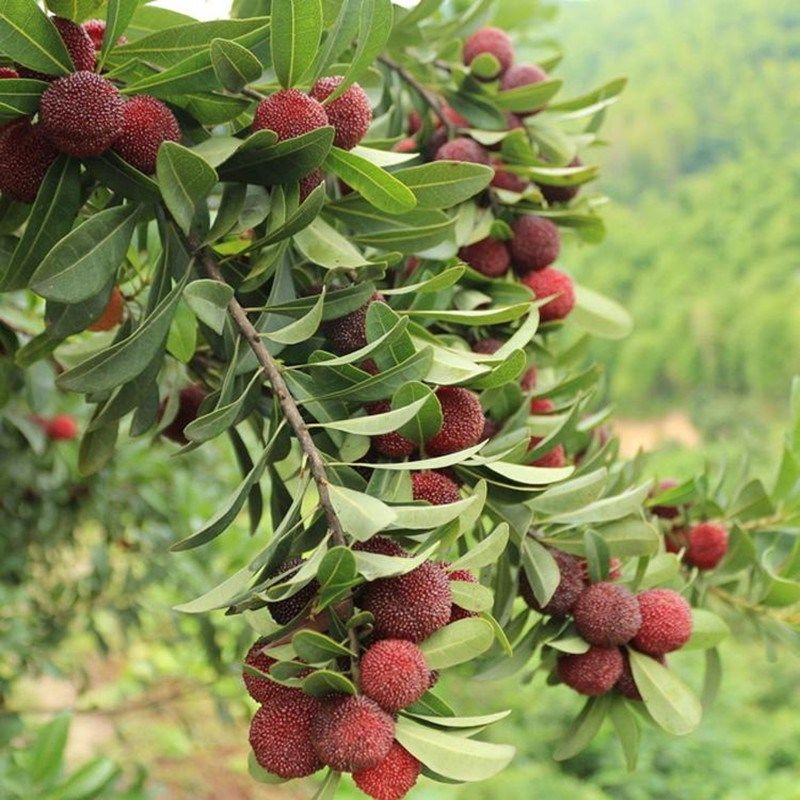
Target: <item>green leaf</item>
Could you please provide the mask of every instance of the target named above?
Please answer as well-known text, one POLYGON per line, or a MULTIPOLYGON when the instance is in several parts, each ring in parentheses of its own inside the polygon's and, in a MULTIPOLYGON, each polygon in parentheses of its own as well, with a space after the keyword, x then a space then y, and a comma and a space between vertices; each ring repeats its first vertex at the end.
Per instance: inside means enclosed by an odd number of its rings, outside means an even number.
POLYGON ((552 597, 560 582, 560 573, 558 565, 551 553, 536 540, 529 536, 524 539, 522 546, 522 562, 526 577, 537 600, 542 606, 546 605, 552 597))
POLYGON ((50 301, 73 304, 98 294, 123 263, 141 210, 139 205, 123 205, 98 212, 79 225, 56 244, 43 260, 31 279, 30 288, 50 301))
MULTIPOLYGON (((294 634, 292 638, 292 644, 299 659, 304 662, 310 664, 324 663, 342 656, 351 656, 350 650, 327 636, 316 631, 302 630, 294 634)), ((346 550, 348 548, 336 548, 346 550)))
POLYGON ((489 779, 502 771, 514 758, 515 750, 512 746, 482 742, 445 732, 416 722, 406 717, 400 717, 396 722, 395 738, 401 745, 433 772, 449 780, 469 782, 489 779))
POLYGON ((144 174, 128 163, 113 151, 108 151, 99 157, 85 159, 84 163, 92 173, 104 185, 123 197, 133 200, 151 204, 160 200, 161 196, 158 184, 148 175, 144 174))
POLYGON ((189 362, 194 354, 197 342, 197 320, 187 303, 179 301, 168 334, 166 345, 167 351, 180 362, 185 364, 189 362))
POLYGON ((313 222, 321 211, 326 199, 326 193, 324 184, 319 184, 298 207, 297 209, 288 215, 284 222, 262 238, 251 243, 244 252, 254 249, 259 249, 276 243, 295 235, 313 222))
POLYGON ((450 570, 477 570, 490 565, 496 563, 504 551, 509 538, 509 527, 507 523, 500 523, 491 534, 472 547, 462 556, 451 563, 450 570))
POLYGON ((325 291, 322 291, 319 296, 314 306, 302 317, 277 330, 265 332, 264 336, 272 341, 287 345, 298 344, 307 340, 317 331, 322 321, 325 291))
POLYGON ((78 465, 80 474, 86 476, 94 474, 107 465, 114 453, 118 434, 118 420, 114 420, 108 424, 93 429, 86 432, 81 441, 79 453, 78 465))
POLYGON ((466 618, 449 624, 434 633, 419 645, 430 669, 444 669, 474 659, 488 650, 494 641, 494 631, 487 621, 480 618, 466 618))
POLYGON ((395 521, 396 517, 394 510, 381 501, 371 496, 342 486, 330 485, 329 490, 331 501, 345 531, 350 534, 359 541, 365 541, 378 532, 383 530, 395 521))
POLYGON ((141 0, 109 0, 106 15, 106 28, 98 61, 98 70, 104 63, 111 49, 115 47, 119 38, 126 30, 141 0))
POLYGON ((229 91, 238 92, 249 83, 258 79, 262 73, 262 67, 257 57, 245 47, 233 41, 222 39, 213 39, 210 48, 211 59, 214 71, 223 87, 229 91))
POLYGON ((324 165, 362 196, 372 205, 388 214, 403 214, 413 209, 417 202, 413 192, 390 173, 367 160, 350 152, 337 147, 332 147, 324 165))
POLYGON ((503 477, 521 484, 534 486, 550 484, 563 480, 571 475, 574 471, 574 467, 552 468, 529 466, 500 461, 494 461, 485 465, 489 469, 503 477))
POLYGON ((254 388, 262 377, 260 369, 254 374, 245 390, 230 403, 217 407, 212 411, 197 418, 189 423, 184 430, 184 435, 190 440, 196 442, 207 441, 219 435, 233 425, 242 414, 243 409, 253 393, 254 388))
POLYGON ((306 258, 317 265, 331 269, 342 268, 356 268, 365 266, 367 262, 362 253, 334 228, 320 218, 316 218, 312 223, 295 235, 294 243, 306 258))
POLYGON ((715 647, 722 641, 730 635, 730 630, 725 622, 718 616, 712 612, 705 609, 692 608, 692 636, 682 649, 709 649, 715 647))
POLYGON ((619 304, 590 289, 576 285, 575 290, 576 303, 570 318, 574 322, 589 333, 608 339, 621 339, 627 337, 633 329, 633 322, 627 311, 619 304))
POLYGON ((439 505, 421 504, 398 506, 391 506, 397 517, 391 525, 391 529, 428 530, 442 526, 468 512, 476 505, 480 505, 480 498, 476 493, 467 498, 456 502, 439 505))
MULTIPOLYGON (((317 579, 320 585, 319 598, 317 607, 321 609, 337 601, 347 595, 351 587, 358 582, 356 560, 354 553, 346 547, 338 546, 330 549, 325 555, 317 571, 317 579)), ((298 649, 298 655, 304 658, 298 649)))
POLYGON ((635 683, 651 716, 666 731, 678 736, 690 733, 699 726, 702 716, 702 708, 698 699, 672 671, 654 660, 629 648, 628 653, 635 683))
POLYGON ((78 392, 102 392, 132 380, 144 370, 163 346, 178 302, 189 273, 188 269, 186 275, 155 308, 136 330, 120 341, 88 358, 59 376, 57 383, 61 388, 78 392))
POLYGON ((352 44, 359 29, 359 23, 362 7, 362 0, 342 0, 335 22, 327 27, 326 36, 317 55, 314 71, 314 75, 324 74, 328 67, 333 64, 341 53, 352 44))
POLYGON ((628 771, 633 772, 636 768, 641 733, 638 719, 621 696, 613 700, 609 713, 610 718, 625 755, 628 771))
POLYGON ((30 751, 30 775, 35 777, 37 781, 44 784, 54 779, 60 773, 71 719, 69 714, 63 713, 57 716, 38 731, 30 751))
POLYGON ((183 232, 188 234, 197 211, 217 182, 217 173, 204 159, 178 143, 167 141, 162 144, 158 152, 157 159, 156 174, 165 204, 183 232))
POLYGON ((416 416, 418 412, 428 400, 428 396, 384 413, 368 415, 330 422, 318 423, 323 428, 338 430, 348 433, 369 436, 396 431, 409 420, 416 416))
POLYGON ((344 694, 355 695, 357 692, 355 685, 346 677, 341 673, 328 670, 317 670, 303 680, 302 689, 307 693, 317 697, 323 697, 329 694, 344 694))
POLYGON ((204 594, 191 601, 173 606, 174 610, 184 613, 205 613, 214 610, 228 607, 233 600, 252 582, 254 576, 249 566, 241 569, 204 594))
POLYGON ((493 596, 491 590, 482 585, 467 581, 455 580, 450 580, 450 587, 454 605, 466 610, 476 612, 488 612, 493 607, 493 596))
POLYGON ((439 727, 459 729, 460 728, 467 729, 480 728, 488 726, 507 718, 511 713, 511 711, 502 711, 484 715, 474 716, 462 716, 428 715, 417 713, 410 714, 404 710, 404 714, 411 716, 415 719, 439 727))
POLYGON ((54 800, 89 800, 101 796, 117 779, 121 773, 121 769, 110 758, 98 757, 84 764, 69 776, 58 788, 55 793, 54 800))
POLYGON ((540 82, 498 92, 495 98, 497 106, 506 111, 524 113, 530 113, 544 106, 559 90, 564 82, 560 79, 550 79, 540 82))
POLYGON ((31 79, 3 79, 0 83, 0 123, 4 123, 24 115, 32 116, 38 111, 41 94, 48 86, 47 82, 31 79))
POLYGON ((549 521, 565 524, 580 524, 608 522, 624 518, 640 511, 653 482, 649 480, 638 486, 632 486, 620 494, 603 498, 575 510, 562 513, 550 517, 549 521))
POLYGON ((477 194, 489 185, 494 175, 493 169, 484 165, 446 161, 439 161, 399 170, 393 173, 394 177, 410 189, 416 198, 418 209, 442 209, 449 208, 465 201, 477 194))
POLYGON ((599 730, 611 705, 613 697, 610 693, 599 697, 589 698, 577 718, 573 721, 563 739, 554 750, 553 758, 558 761, 570 759, 582 751, 587 747, 599 730))
POLYGON ((64 43, 57 30, 34 0, 4 0, 0 6, 0 53, 12 60, 30 69, 49 75, 59 76, 68 74, 74 71, 74 66, 64 43))
POLYGON ((279 81, 284 88, 294 87, 309 69, 317 54, 323 27, 323 20, 321 0, 273 0, 271 8, 272 31, 271 36, 272 60, 274 69, 279 81))
POLYGON ((183 297, 198 319, 218 334, 222 334, 227 316, 227 307, 234 294, 233 288, 226 284, 210 279, 201 279, 190 282, 184 290, 183 297))

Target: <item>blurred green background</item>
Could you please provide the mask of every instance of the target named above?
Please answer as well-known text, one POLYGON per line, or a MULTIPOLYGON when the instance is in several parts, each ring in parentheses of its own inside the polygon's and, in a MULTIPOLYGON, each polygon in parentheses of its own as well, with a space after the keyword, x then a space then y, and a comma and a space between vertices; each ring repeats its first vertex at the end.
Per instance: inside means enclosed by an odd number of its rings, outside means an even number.
MULTIPOLYGON (((653 470, 661 475, 699 468, 706 459, 749 459, 767 477, 773 467, 800 338, 800 238, 796 199, 800 193, 800 157, 795 144, 800 113, 800 4, 795 0, 667 0, 563 1, 543 32, 559 40, 567 55, 558 70, 573 95, 620 74, 631 81, 603 131, 612 147, 588 151, 586 160, 604 164, 601 187, 613 200, 605 212, 610 235, 599 247, 566 246, 565 265, 588 284, 621 300, 636 318, 636 331, 626 342, 597 346, 621 420, 617 427, 627 452, 654 447, 653 470)), ((236 482, 231 453, 221 444, 173 461, 171 445, 141 443, 121 455, 83 507, 74 535, 58 549, 37 541, 36 590, 0 580, 0 675, 9 693, 0 692, 0 734, 21 724, 8 711, 22 711, 24 725, 34 727, 62 709, 74 711, 66 757, 71 769, 101 755, 123 766, 105 797, 122 799, 225 800, 311 797, 313 783, 274 787, 255 785, 245 773, 247 719, 252 710, 241 689, 237 663, 251 636, 241 619, 186 617, 171 611, 171 605, 195 596, 243 563, 251 542, 236 528, 197 554, 169 555, 165 548, 209 515, 236 482), (135 765, 146 765, 150 778, 137 785, 135 765), (77 574, 101 576, 96 582, 74 580, 77 574), (69 613, 76 602, 88 612, 69 613)), ((726 670, 722 692, 699 732, 683 740, 647 731, 637 774, 628 775, 615 742, 605 732, 583 755, 563 765, 550 760, 552 746, 581 704, 566 688, 546 688, 538 676, 521 689, 515 682, 478 686, 450 676, 443 690, 466 713, 509 706, 515 713, 492 734, 519 745, 519 756, 507 771, 490 783, 448 789, 423 780, 411 796, 431 800, 547 797, 557 800, 793 800, 800 797, 800 694, 797 690, 798 657, 788 650, 772 654, 745 628, 723 649, 726 670)), ((55 528, 66 519, 53 488, 73 466, 71 448, 40 454, 55 528)), ((674 658, 673 666, 695 686, 701 672, 693 654, 674 658)), ((0 792, 17 778, 0 752, 0 792)), ((525 0, 504 0, 500 18, 514 16, 525 0)), ((6 459, 4 490, 19 477, 6 459)), ((16 784, 14 797, 35 797, 16 784)))

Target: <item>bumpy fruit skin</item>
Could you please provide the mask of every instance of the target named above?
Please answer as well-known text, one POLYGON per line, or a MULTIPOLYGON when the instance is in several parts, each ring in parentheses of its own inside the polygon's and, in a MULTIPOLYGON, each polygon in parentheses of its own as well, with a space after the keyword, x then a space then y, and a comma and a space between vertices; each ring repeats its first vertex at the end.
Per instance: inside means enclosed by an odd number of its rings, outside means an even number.
POLYGON ((258 709, 251 722, 249 737, 250 745, 259 764, 267 771, 286 779, 305 777, 319 770, 323 765, 315 749, 311 734, 312 722, 319 717, 320 701, 299 691, 294 695, 281 697, 258 709))
POLYGON ((334 352, 339 355, 346 355, 367 346, 366 329, 366 319, 369 307, 374 302, 382 302, 383 298, 379 293, 375 293, 370 300, 358 309, 341 317, 324 322, 323 330, 334 352))
POLYGON ((0 128, 0 193, 20 202, 31 203, 35 200, 48 169, 59 154, 44 135, 40 124, 32 125, 27 117, 0 128))
MULTIPOLYGON (((550 450, 541 455, 530 463, 534 466, 550 468, 559 468, 565 466, 566 462, 566 453, 563 445, 559 444, 550 450)), ((544 437, 537 437, 535 436, 530 439, 528 450, 532 450, 540 444, 544 437)))
MULTIPOLYGON (((335 129, 334 145, 344 149, 349 150, 359 144, 366 134, 372 121, 372 110, 368 96, 359 84, 353 83, 342 95, 324 106, 329 122, 335 129)), ((342 82, 343 76, 321 77, 310 90, 310 96, 322 103, 342 82)))
MULTIPOLYGON (((274 681, 247 673, 243 671, 242 675, 245 686, 249 694, 253 699, 262 704, 267 704, 295 696, 303 693, 301 689, 282 685, 274 681)), ((244 663, 264 673, 269 673, 270 669, 277 661, 262 651, 267 644, 266 639, 260 639, 253 644, 244 659, 244 663)), ((311 673, 310 668, 299 672, 297 677, 303 677, 311 673)))
POLYGON ((702 523, 693 527, 688 534, 688 543, 685 558, 686 562, 702 570, 714 569, 722 560, 728 551, 729 537, 728 531, 724 526, 713 523, 702 523))
MULTIPOLYGON (((680 515, 680 510, 677 506, 657 505, 650 508, 651 513, 662 519, 671 520, 676 518, 680 515)), ((656 487, 651 491, 654 497, 678 486, 678 482, 673 479, 667 479, 658 483, 656 487)))
MULTIPOLYGON (((417 444, 396 431, 372 436, 371 445, 379 454, 392 459, 401 459, 411 455, 417 450, 417 444)), ((389 400, 382 400, 368 405, 367 409, 370 414, 386 413, 392 409, 389 400)))
MULTIPOLYGON (((294 594, 284 599, 268 604, 269 611, 276 622, 281 625, 287 624, 299 614, 316 595, 319 589, 318 583, 315 578, 294 594)), ((284 577, 288 580, 296 573, 298 568, 302 565, 303 559, 299 557, 294 557, 283 563, 276 571, 276 575, 286 573, 284 577)))
POLYGON ((465 41, 463 54, 464 62, 468 67, 481 53, 487 53, 495 57, 499 63, 499 70, 495 75, 486 77, 493 78, 506 72, 512 64, 514 57, 513 43, 507 33, 501 29, 494 27, 486 27, 477 31, 465 41))
POLYGON ((622 654, 618 648, 609 648, 591 647, 586 653, 571 655, 566 655, 559 658, 557 664, 557 674, 561 681, 578 693, 590 696, 602 695, 612 689, 622 674, 624 664, 622 654))
POLYGON ((378 536, 374 536, 364 542, 359 542, 354 545, 352 550, 394 557, 407 557, 408 553, 401 545, 389 537, 378 536))
POLYGON ((547 398, 533 398, 530 403, 530 410, 532 414, 548 414, 553 412, 555 408, 553 401, 547 398))
POLYGON ((483 164, 488 166, 490 163, 490 158, 487 150, 474 140, 464 137, 458 137, 441 145, 436 151, 435 160, 447 160, 483 164))
POLYGON ((538 371, 535 365, 530 365, 520 380, 521 388, 525 391, 531 391, 536 387, 538 375, 538 371))
POLYGON ((40 104, 40 122, 44 132, 59 151, 78 157, 98 156, 110 148, 122 131, 124 119, 123 110, 124 101, 116 87, 108 80, 92 72, 80 71, 54 81, 43 93, 40 104))
POLYGON ((422 117, 418 111, 413 109, 408 113, 407 130, 408 134, 412 136, 420 130, 423 122, 422 117))
POLYGON ((510 265, 510 257, 508 249, 503 241, 490 238, 487 238, 461 248, 458 253, 460 258, 479 272, 488 277, 496 278, 506 274, 510 265))
POLYGON ((546 218, 528 214, 518 217, 512 224, 513 237, 509 244, 509 248, 515 269, 518 273, 523 274, 533 270, 539 270, 549 266, 558 258, 560 251, 560 234, 558 228, 553 222, 546 218))
POLYGON ((104 20, 96 19, 86 21, 81 25, 91 40, 96 51, 101 50, 106 28, 106 23, 104 20))
POLYGON ((184 433, 186 426, 197 418, 200 406, 205 398, 205 391, 198 385, 192 385, 181 390, 179 396, 178 409, 175 417, 170 424, 161 431, 161 435, 168 439, 182 445, 187 444, 188 440, 184 433))
POLYGON ((442 505, 457 502, 461 499, 458 484, 448 477, 440 472, 434 471, 413 472, 411 476, 413 499, 425 501, 433 505, 442 505))
POLYGON ((436 435, 426 442, 426 453, 431 456, 441 456, 471 447, 480 441, 484 423, 484 415, 477 395, 462 387, 442 386, 435 393, 441 405, 443 420, 442 427, 436 435))
MULTIPOLYGON (((611 581, 618 580, 622 577, 622 563, 620 559, 613 556, 609 561, 608 566, 608 575, 607 580, 611 581)), ((581 559, 579 561, 584 582, 588 585, 591 581, 587 559, 581 559)))
POLYGON ((87 327, 87 330, 92 332, 107 331, 117 326, 122 321, 125 305, 123 296, 118 287, 114 287, 109 298, 107 305, 101 314, 92 324, 87 327))
POLYGON ((313 170, 305 176, 300 179, 299 184, 299 197, 301 203, 311 194, 311 192, 324 182, 325 177, 324 172, 318 168, 313 170))
POLYGON ((554 298, 539 308, 540 319, 544 322, 564 320, 574 308, 575 302, 574 284, 568 275, 550 266, 537 271, 533 271, 522 277, 521 282, 532 290, 537 299, 543 299, 555 294, 554 298))
POLYGON ((363 696, 336 697, 324 700, 318 713, 311 725, 311 732, 318 756, 324 764, 342 772, 353 772, 371 769, 379 765, 388 755, 394 739, 394 722, 391 716, 384 711, 372 700, 363 696))
POLYGON ((425 562, 405 575, 388 578, 382 578, 367 584, 360 602, 360 607, 374 615, 374 634, 376 638, 406 639, 413 642, 421 642, 449 621, 452 598, 446 573, 432 562, 425 562))
POLYGON ((15 79, 20 77, 16 69, 8 67, 0 67, 0 79, 15 79))
POLYGON ((517 175, 507 170, 503 169, 503 162, 496 159, 492 159, 491 164, 494 168, 494 175, 491 184, 492 187, 520 193, 524 191, 528 187, 529 182, 517 175))
MULTIPOLYGON (((629 699, 636 701, 641 701, 642 697, 635 683, 633 676, 629 658, 627 651, 623 651, 623 672, 614 687, 620 694, 629 699)), ((656 659, 662 666, 666 666, 666 660, 664 656, 661 656, 656 659)))
POLYGON ((502 340, 495 338, 488 338, 477 341, 472 346, 473 353, 474 352, 487 355, 491 355, 497 352, 504 343, 502 340))
POLYGON ((146 95, 138 95, 127 101, 123 106, 123 126, 122 131, 114 143, 114 150, 126 161, 145 174, 155 174, 157 154, 162 143, 166 141, 179 142, 181 138, 181 131, 176 117, 166 105, 156 98, 146 95))
POLYGON ((353 773, 353 779, 358 788, 374 800, 401 800, 415 785, 421 770, 421 763, 398 743, 394 741, 388 754, 377 766, 370 769, 360 770, 353 773))
POLYGON ((46 421, 45 419, 44 429, 47 436, 51 441, 66 441, 75 439, 78 433, 78 427, 73 417, 67 414, 59 414, 46 421))
MULTIPOLYGON (((65 45, 73 65, 76 71, 94 71, 96 64, 96 53, 92 39, 82 26, 61 17, 54 16, 49 18, 57 30, 65 45)), ((21 77, 50 81, 54 80, 57 76, 44 74, 20 65, 18 70, 21 77)))
POLYGON ((253 131, 268 129, 276 133, 280 141, 296 137, 329 124, 328 116, 324 107, 315 99, 296 89, 285 89, 274 93, 260 102, 256 110, 252 127, 253 131))
MULTIPOLYGON (((544 198, 549 204, 560 203, 567 203, 576 197, 580 190, 580 186, 576 185, 568 186, 562 186, 550 185, 537 182, 537 185, 541 191, 544 198)), ((583 162, 576 156, 567 166, 574 167, 582 166, 583 162)))
POLYGON ((653 589, 640 593, 637 597, 642 620, 639 630, 631 642, 632 646, 645 654, 658 657, 681 648, 690 639, 692 632, 692 619, 691 608, 686 600, 677 592, 667 589, 653 589))
POLYGON ((546 605, 541 606, 535 596, 524 572, 520 570, 520 592, 527 605, 540 613, 560 617, 564 616, 571 611, 585 587, 579 560, 575 557, 562 551, 553 549, 549 551, 559 567, 560 575, 560 581, 553 595, 546 605))
MULTIPOLYGON (((517 64, 510 67, 503 76, 501 82, 501 89, 504 91, 541 82, 548 79, 547 73, 537 65, 533 64, 517 64)), ((523 111, 519 111, 518 114, 527 115, 534 114, 541 110, 540 106, 523 111)))
POLYGON ((360 664, 360 677, 361 691, 386 711, 393 713, 409 706, 419 700, 428 688, 430 677, 423 653, 417 645, 410 641, 398 639, 383 639, 374 643, 363 655, 360 664))
MULTIPOLYGON (((449 571, 449 581, 459 581, 476 584, 478 583, 478 579, 469 571, 464 569, 449 571)), ((450 623, 463 619, 478 616, 477 612, 465 609, 453 603, 451 607, 450 623)))
POLYGON ((484 421, 484 427, 481 436, 481 440, 487 440, 492 438, 497 434, 501 427, 491 418, 487 416, 484 421))
POLYGON ((576 626, 582 637, 590 644, 605 648, 626 644, 636 635, 642 622, 642 618, 637 599, 628 589, 618 584, 607 582, 601 582, 587 587, 580 595, 573 609, 573 614, 576 626))

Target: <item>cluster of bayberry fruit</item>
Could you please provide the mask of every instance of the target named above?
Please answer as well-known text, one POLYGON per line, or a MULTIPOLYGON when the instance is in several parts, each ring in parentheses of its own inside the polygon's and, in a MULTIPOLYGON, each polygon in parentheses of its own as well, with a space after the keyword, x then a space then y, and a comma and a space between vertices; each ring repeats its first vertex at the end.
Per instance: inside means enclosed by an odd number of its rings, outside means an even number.
MULTIPOLYGON (((679 504, 665 504, 651 506, 650 511, 658 520, 663 531, 666 550, 679 555, 685 564, 703 571, 715 569, 726 555, 729 547, 729 532, 726 526, 718 522, 704 521, 692 524, 687 519, 688 506, 679 504)), ((678 487, 678 482, 672 479, 667 479, 659 483, 655 491, 655 495, 661 495, 678 487)))
POLYGON ((520 576, 520 592, 526 603, 537 612, 559 618, 571 618, 579 634, 589 646, 585 652, 558 656, 555 674, 565 684, 580 694, 592 696, 601 695, 613 690, 632 700, 642 700, 633 676, 626 647, 630 647, 666 666, 665 655, 683 647, 690 639, 692 632, 692 616, 690 604, 678 593, 669 589, 651 589, 635 594, 617 581, 621 576, 618 561, 611 562, 607 580, 595 583, 589 581, 585 561, 558 550, 551 550, 559 568, 560 580, 553 596, 544 606, 538 602, 524 573, 520 576))
MULTIPOLYGON (((355 606, 371 615, 369 623, 359 627, 358 670, 349 672, 357 684, 357 694, 330 693, 319 698, 305 692, 300 682, 314 670, 294 660, 294 678, 278 680, 271 671, 280 660, 264 639, 256 642, 246 656, 243 677, 249 694, 261 705, 250 726, 250 743, 259 765, 269 772, 286 779, 307 776, 326 766, 338 771, 352 773, 356 785, 377 800, 399 800, 414 786, 421 769, 420 762, 395 740, 395 716, 418 702, 439 677, 428 667, 419 644, 445 625, 475 615, 453 603, 450 581, 477 582, 468 570, 452 570, 447 563, 426 561, 405 574, 374 580, 358 587, 352 596, 355 606)), ((272 616, 279 625, 301 624, 308 617, 320 587, 314 579, 291 597, 268 604, 272 616)), ((409 553, 397 542, 384 536, 354 545, 354 550, 399 559, 409 558, 409 553)), ((303 562, 297 557, 283 564, 277 573, 281 580, 295 574, 303 562)), ((345 673, 350 666, 338 664, 345 673)))

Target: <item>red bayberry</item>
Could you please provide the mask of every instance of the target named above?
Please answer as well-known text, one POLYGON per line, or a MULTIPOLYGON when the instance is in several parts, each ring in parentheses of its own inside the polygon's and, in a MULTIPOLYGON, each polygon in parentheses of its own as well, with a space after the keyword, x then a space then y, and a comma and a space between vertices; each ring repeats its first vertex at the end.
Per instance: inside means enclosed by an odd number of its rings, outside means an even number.
POLYGON ((187 444, 188 440, 184 433, 186 426, 197 418, 201 404, 206 396, 204 389, 200 386, 195 384, 181 390, 178 399, 178 408, 175 418, 161 431, 161 435, 179 444, 187 444))
MULTIPOLYGON (((380 454, 388 458, 401 459, 411 455, 417 450, 417 444, 396 431, 371 436, 372 447, 380 454)), ((368 405, 367 409, 370 414, 386 413, 392 409, 389 400, 382 400, 368 405)))
POLYGON ((503 276, 508 270, 510 263, 510 255, 504 242, 496 239, 486 238, 472 244, 460 248, 459 257, 483 275, 494 278, 503 276))
POLYGON ((488 151, 478 143, 472 139, 464 137, 458 137, 441 145, 436 151, 435 160, 445 160, 474 163, 489 165, 490 161, 488 151))
POLYGON ((558 565, 560 576, 559 584, 550 600, 543 606, 538 602, 524 572, 520 570, 520 593, 529 607, 541 613, 559 617, 564 616, 571 611, 585 586, 579 561, 576 557, 559 550, 549 550, 558 565))
POLYGON ((75 439, 78 433, 78 427, 73 417, 67 414, 59 414, 45 421, 44 428, 46 434, 51 441, 65 441, 75 439))
POLYGON ((426 501, 434 505, 442 505, 456 502, 460 500, 459 487, 453 480, 440 472, 434 471, 413 472, 411 476, 412 483, 413 499, 426 501))
POLYGON ((169 108, 159 100, 147 95, 137 95, 126 102, 123 106, 123 127, 121 133, 114 143, 114 150, 126 161, 144 173, 155 174, 158 149, 164 141, 180 142, 181 132, 177 119, 169 108))
POLYGON ((0 79, 15 79, 20 77, 20 76, 16 69, 8 67, 0 67, 0 79))
POLYGON ((728 529, 719 524, 706 522, 694 526, 688 533, 688 541, 685 559, 689 564, 703 570, 713 569, 720 563, 728 551, 729 537, 728 529))
POLYGON ((432 456, 444 455, 468 448, 479 443, 484 423, 484 415, 477 395, 465 388, 444 386, 435 391, 442 408, 443 424, 438 433, 426 442, 427 453, 432 456))
POLYGON ((353 772, 353 780, 360 790, 375 800, 401 800, 415 785, 421 770, 421 763, 397 742, 393 742, 388 755, 376 766, 370 769, 361 770, 353 772))
MULTIPOLYGON (((301 689, 282 685, 275 681, 248 673, 243 671, 242 675, 245 686, 249 694, 253 699, 262 704, 267 704, 302 693, 301 689)), ((253 643, 244 660, 245 664, 258 670, 263 673, 268 674, 271 667, 278 661, 263 652, 268 643, 264 638, 253 643)), ((311 669, 304 669, 298 673, 296 677, 303 677, 311 673, 311 669)))
POLYGON ((553 401, 547 398, 533 398, 530 403, 530 410, 532 414, 548 414, 553 412, 555 408, 553 401))
MULTIPOLYGON (((680 514, 680 510, 677 506, 671 505, 657 505, 650 508, 651 513, 660 518, 669 520, 677 518, 680 514)), ((667 479, 658 483, 654 490, 651 492, 651 496, 657 496, 665 492, 678 486, 678 482, 673 479, 667 479)))
MULTIPOLYGON (((477 584, 479 580, 469 571, 464 569, 460 569, 449 572, 449 580, 477 584)), ((451 607, 450 623, 463 619, 477 616, 477 612, 465 609, 453 603, 451 607)))
POLYGON ((545 322, 562 320, 570 314, 575 304, 575 294, 573 282, 568 275, 550 266, 540 270, 530 272, 520 280, 533 291, 537 301, 552 296, 554 297, 539 308, 540 319, 545 322))
MULTIPOLYGON (((366 134, 372 121, 372 111, 368 96, 358 83, 353 83, 342 95, 324 106, 329 122, 335 129, 334 145, 344 149, 349 150, 359 144, 366 134)), ((321 102, 328 98, 338 87, 344 79, 340 76, 320 77, 310 91, 310 96, 321 102)))
MULTIPOLYGON (((566 462, 566 454, 563 445, 559 444, 541 455, 532 462, 532 466, 552 468, 559 468, 565 466, 566 462)), ((542 442, 544 437, 537 437, 535 436, 530 439, 528 450, 533 450, 542 442)))
MULTIPOLYGON (((518 64, 510 67, 503 76, 501 82, 501 89, 505 91, 542 82, 548 79, 547 73, 540 67, 534 64, 518 64)), ((518 112, 524 115, 534 114, 541 110, 541 106, 518 112)))
POLYGON ((362 692, 388 712, 396 712, 413 704, 427 691, 430 678, 429 671, 422 652, 418 646, 412 642, 400 639, 383 639, 372 644, 362 657, 360 664, 360 682, 362 692))
POLYGON ((677 592, 667 589, 653 589, 640 593, 637 597, 642 621, 638 631, 631 643, 633 647, 649 655, 657 657, 681 648, 690 639, 692 631, 692 619, 691 608, 685 599, 677 592))
POLYGON ((540 270, 552 264, 558 257, 560 250, 560 234, 557 226, 551 221, 543 217, 528 214, 518 217, 512 224, 513 237, 508 245, 515 269, 518 273, 523 274, 531 270, 540 270))
POLYGON ((0 127, 0 193, 20 202, 31 203, 35 200, 48 169, 59 154, 44 135, 40 124, 32 125, 28 118, 12 121, 4 127, 0 127))
POLYGON ((588 643, 601 647, 610 647, 625 644, 635 636, 642 622, 642 618, 636 597, 626 588, 618 584, 601 582, 587 587, 580 595, 573 609, 573 614, 578 631, 588 643))
POLYGON ((601 695, 612 689, 622 674, 623 668, 623 658, 619 648, 609 648, 591 647, 586 653, 562 656, 558 659, 557 668, 557 673, 560 680, 578 693, 591 696, 601 695))
POLYGON ((529 391, 535 388, 537 381, 537 368, 532 364, 523 375, 520 381, 520 385, 524 391, 529 391))
MULTIPOLYGON (((537 184, 544 198, 549 204, 558 203, 566 203, 572 200, 580 192, 580 186, 576 185, 566 186, 561 186, 545 184, 540 181, 537 184)), ((567 165, 571 167, 578 167, 583 165, 581 160, 577 156, 567 165)))
MULTIPOLYGON (((280 625, 286 625, 305 609, 305 608, 317 594, 319 587, 317 580, 313 579, 298 591, 286 598, 270 602, 268 606, 273 619, 280 625)), ((282 582, 293 577, 304 562, 301 557, 295 557, 286 561, 277 569, 276 574, 282 575, 282 582)))
POLYGON ((296 89, 285 89, 274 93, 260 102, 256 110, 252 127, 253 131, 268 129, 276 133, 280 141, 296 137, 329 124, 328 116, 324 107, 315 99, 296 89))
POLYGON ((491 355, 497 352, 504 343, 502 340, 494 338, 488 338, 477 341, 472 346, 473 353, 474 352, 487 355, 491 355))
POLYGON ((493 56, 498 61, 499 67, 495 75, 485 76, 492 79, 506 72, 513 62, 514 54, 513 44, 507 33, 501 29, 494 27, 486 27, 477 31, 466 40, 463 53, 464 63, 468 66, 480 55, 486 53, 493 56))
POLYGON ((352 549, 356 551, 371 553, 394 557, 407 557, 408 553, 399 543, 387 537, 379 536, 374 536, 364 542, 359 542, 354 545, 352 549))
POLYGON ((92 324, 87 327, 88 331, 96 332, 101 331, 107 331, 119 325, 123 318, 125 305, 123 296, 118 287, 114 287, 109 298, 107 305, 101 314, 92 324))
POLYGON ((490 186, 497 188, 520 193, 524 191, 528 186, 529 182, 516 174, 503 168, 503 162, 496 159, 492 159, 491 164, 494 168, 494 175, 490 186))
POLYGON ((373 302, 382 302, 383 298, 379 293, 375 293, 370 300, 358 309, 343 316, 324 323, 323 330, 334 351, 340 355, 346 355, 367 346, 366 329, 366 320, 369 307, 373 302))
POLYGON ((299 198, 302 203, 311 193, 315 189, 324 182, 325 176, 322 170, 318 168, 313 170, 299 180, 299 198))

